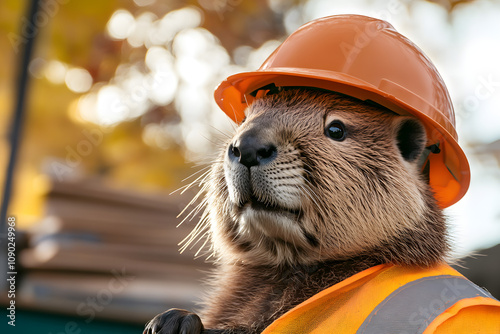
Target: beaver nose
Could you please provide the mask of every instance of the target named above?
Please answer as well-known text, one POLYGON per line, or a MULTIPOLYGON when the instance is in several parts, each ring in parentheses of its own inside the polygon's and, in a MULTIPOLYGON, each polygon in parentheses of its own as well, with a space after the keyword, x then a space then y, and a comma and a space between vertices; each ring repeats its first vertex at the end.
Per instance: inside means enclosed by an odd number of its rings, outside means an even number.
POLYGON ((276 155, 277 151, 276 147, 272 144, 263 142, 256 134, 248 133, 243 135, 230 145, 228 153, 229 157, 236 160, 248 168, 272 161, 276 155))

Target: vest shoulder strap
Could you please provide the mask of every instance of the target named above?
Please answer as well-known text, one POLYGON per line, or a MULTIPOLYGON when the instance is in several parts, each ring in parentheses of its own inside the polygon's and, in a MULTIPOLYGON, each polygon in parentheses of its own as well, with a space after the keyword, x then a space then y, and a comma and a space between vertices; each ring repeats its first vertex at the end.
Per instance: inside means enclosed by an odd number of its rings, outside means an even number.
POLYGON ((460 300, 480 296, 494 299, 490 294, 462 276, 443 275, 424 277, 408 283, 395 290, 374 308, 355 334, 372 334, 399 333, 404 334, 423 333, 433 320, 451 306, 460 300))

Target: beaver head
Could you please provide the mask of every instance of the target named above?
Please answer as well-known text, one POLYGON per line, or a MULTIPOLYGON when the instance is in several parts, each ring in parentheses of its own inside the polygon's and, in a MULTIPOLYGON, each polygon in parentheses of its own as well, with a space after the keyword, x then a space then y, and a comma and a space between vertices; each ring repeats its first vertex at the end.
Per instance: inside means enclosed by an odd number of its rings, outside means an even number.
POLYGON ((206 217, 193 232, 191 239, 209 229, 215 253, 223 262, 241 262, 258 265, 307 264, 324 261, 335 261, 361 256, 375 258, 380 262, 426 266, 442 259, 448 249, 444 218, 420 169, 419 158, 426 145, 426 131, 417 119, 395 114, 383 107, 331 92, 302 89, 290 89, 255 100, 246 110, 246 118, 223 148, 218 159, 213 165, 207 182, 206 217))

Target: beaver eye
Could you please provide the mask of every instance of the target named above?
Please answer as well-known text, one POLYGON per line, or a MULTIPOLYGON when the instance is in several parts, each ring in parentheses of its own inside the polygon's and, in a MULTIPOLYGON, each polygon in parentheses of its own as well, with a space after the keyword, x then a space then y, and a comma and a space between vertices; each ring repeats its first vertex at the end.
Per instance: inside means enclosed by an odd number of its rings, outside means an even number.
POLYGON ((326 127, 325 134, 332 139, 337 141, 341 141, 345 139, 346 135, 345 127, 343 123, 337 120, 332 122, 326 127))

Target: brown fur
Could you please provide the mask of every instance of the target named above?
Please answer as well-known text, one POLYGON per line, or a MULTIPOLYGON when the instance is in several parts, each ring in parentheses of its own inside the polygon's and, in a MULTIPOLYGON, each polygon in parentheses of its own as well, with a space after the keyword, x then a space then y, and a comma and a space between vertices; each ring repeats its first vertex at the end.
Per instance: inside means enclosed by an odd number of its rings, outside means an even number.
POLYGON ((322 290, 372 266, 383 263, 427 267, 443 260, 448 250, 445 220, 416 161, 425 146, 425 131, 418 121, 397 115, 384 108, 338 94, 319 91, 291 89, 259 99, 247 108, 245 122, 237 128, 234 137, 227 143, 213 166, 205 188, 207 193, 205 217, 193 232, 190 241, 206 234, 213 245, 212 250, 218 266, 215 275, 212 292, 207 299, 203 320, 205 327, 257 334, 286 311, 322 290), (228 157, 232 146, 249 134, 276 147, 276 156, 267 163, 249 168, 228 157), (334 120, 343 121, 347 135, 344 141, 336 141, 325 135, 325 128, 334 120), (409 124, 413 132, 409 134, 412 150, 403 157, 400 129, 409 124), (255 201, 262 202, 274 210, 252 210, 255 201))

